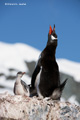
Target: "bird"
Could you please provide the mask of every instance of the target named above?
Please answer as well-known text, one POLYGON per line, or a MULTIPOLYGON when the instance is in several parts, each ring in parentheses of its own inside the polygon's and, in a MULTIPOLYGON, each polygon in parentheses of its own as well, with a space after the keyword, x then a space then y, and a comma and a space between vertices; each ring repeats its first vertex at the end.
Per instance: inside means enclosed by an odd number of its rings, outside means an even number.
POLYGON ((61 95, 65 85, 67 81, 67 79, 61 84, 60 82, 59 67, 56 61, 56 56, 55 58, 57 44, 58 40, 57 33, 56 35, 55 28, 55 24, 52 30, 52 28, 50 25, 48 36, 48 40, 46 46, 42 52, 41 53, 38 60, 35 68, 32 75, 31 82, 30 92, 31 96, 34 95, 33 93, 35 92, 35 95, 36 93, 38 97, 43 98, 49 97, 54 100, 60 100, 61 95))
POLYGON ((19 71, 17 74, 16 79, 14 86, 14 89, 13 90, 15 95, 29 96, 29 87, 22 79, 21 81, 22 76, 26 73, 24 72, 19 71))

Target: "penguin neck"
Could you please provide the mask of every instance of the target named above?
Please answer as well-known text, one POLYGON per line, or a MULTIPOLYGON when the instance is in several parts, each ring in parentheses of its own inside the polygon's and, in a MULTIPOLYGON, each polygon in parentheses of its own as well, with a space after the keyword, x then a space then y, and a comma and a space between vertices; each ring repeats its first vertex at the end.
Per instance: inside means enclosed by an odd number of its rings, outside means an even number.
POLYGON ((21 77, 17 76, 16 82, 17 84, 21 83, 21 77))
POLYGON ((53 59, 53 56, 55 60, 56 47, 57 46, 51 45, 47 45, 46 48, 45 48, 48 55, 52 56, 53 59))

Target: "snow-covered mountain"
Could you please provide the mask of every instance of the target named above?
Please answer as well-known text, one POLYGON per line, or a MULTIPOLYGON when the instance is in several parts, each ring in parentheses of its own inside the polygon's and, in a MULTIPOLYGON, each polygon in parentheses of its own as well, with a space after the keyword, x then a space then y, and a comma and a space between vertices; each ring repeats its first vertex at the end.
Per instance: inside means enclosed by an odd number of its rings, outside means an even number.
MULTIPOLYGON (((28 84, 30 84, 32 72, 33 72, 36 62, 40 54, 40 51, 25 44, 19 43, 13 44, 9 44, 1 42, 0 43, 0 93, 6 91, 6 90, 13 94, 13 88, 16 77, 16 75, 18 71, 22 71, 26 72, 26 76, 25 74, 22 79, 28 84)), ((59 66, 60 72, 61 82, 67 78, 68 78, 68 81, 63 92, 63 97, 65 100, 69 100, 71 102, 80 103, 80 94, 79 96, 80 90, 80 72, 79 74, 80 68, 80 63, 73 62, 65 59, 57 59, 58 64, 59 66)))

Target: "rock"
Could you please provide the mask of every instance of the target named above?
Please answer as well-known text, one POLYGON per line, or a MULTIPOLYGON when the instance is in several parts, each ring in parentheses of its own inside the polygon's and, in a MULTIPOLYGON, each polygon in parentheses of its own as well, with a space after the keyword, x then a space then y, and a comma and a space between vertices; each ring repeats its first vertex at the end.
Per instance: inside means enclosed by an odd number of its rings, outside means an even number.
POLYGON ((34 70, 35 69, 36 61, 30 61, 32 62, 25 61, 25 63, 28 69, 27 75, 30 77, 31 77, 34 70))
POLYGON ((47 101, 46 99, 40 99, 37 97, 30 98, 30 97, 15 95, 11 95, 6 92, 7 93, 1 94, 0 95, 0 120, 80 120, 80 107, 75 105, 68 102, 55 101, 51 100, 47 101))

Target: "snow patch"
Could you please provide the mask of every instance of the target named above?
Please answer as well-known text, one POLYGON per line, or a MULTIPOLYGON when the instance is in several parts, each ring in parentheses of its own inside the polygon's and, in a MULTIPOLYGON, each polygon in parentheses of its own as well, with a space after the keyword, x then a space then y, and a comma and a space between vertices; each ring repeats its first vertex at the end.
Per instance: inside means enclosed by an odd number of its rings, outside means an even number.
POLYGON ((74 77, 74 79, 78 82, 80 82, 80 63, 74 62, 69 60, 63 59, 57 59, 57 60, 59 67, 60 72, 66 73, 67 74, 73 77, 74 77))
POLYGON ((24 44, 20 43, 12 44, 8 44, 1 42, 0 43, 0 50, 1 48, 0 53, 0 71, 2 72, 9 68, 18 69, 16 70, 24 71, 28 71, 27 67, 26 66, 24 61, 26 61, 26 60, 30 62, 31 61, 36 61, 40 53, 40 51, 36 50, 36 49, 24 44))

